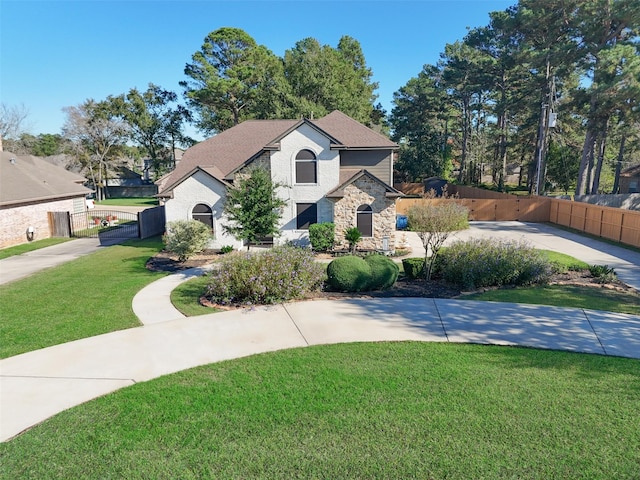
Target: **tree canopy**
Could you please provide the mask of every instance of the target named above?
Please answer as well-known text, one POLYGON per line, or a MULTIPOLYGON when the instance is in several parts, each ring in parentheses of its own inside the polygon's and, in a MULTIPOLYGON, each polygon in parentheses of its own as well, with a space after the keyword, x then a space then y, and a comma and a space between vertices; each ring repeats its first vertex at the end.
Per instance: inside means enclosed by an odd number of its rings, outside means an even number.
POLYGON ((336 49, 327 45, 321 46, 315 38, 307 38, 300 41, 291 49, 285 52, 284 58, 279 58, 263 45, 258 45, 252 37, 241 29, 225 27, 212 32, 206 37, 201 49, 193 54, 191 63, 186 64, 185 73, 189 80, 181 82, 190 106, 197 112, 197 126, 208 133, 219 132, 248 119, 265 119, 322 116, 336 108, 366 124, 383 123, 379 107, 374 106, 376 83, 371 81, 372 71, 367 65, 360 44, 350 36, 342 36, 336 49))
POLYGON ((621 168, 640 162, 640 107, 640 3, 632 0, 520 0, 518 4, 503 11, 491 12, 488 26, 471 29, 463 39, 446 45, 437 64, 427 65, 394 94, 394 106, 390 119, 394 137, 402 146, 397 166, 399 174, 407 180, 418 181, 430 175, 447 176, 446 162, 439 163, 445 152, 451 157, 458 182, 469 183, 491 182, 503 190, 508 168, 520 171, 518 182, 540 195, 549 189, 574 190, 580 194, 614 190, 621 168))

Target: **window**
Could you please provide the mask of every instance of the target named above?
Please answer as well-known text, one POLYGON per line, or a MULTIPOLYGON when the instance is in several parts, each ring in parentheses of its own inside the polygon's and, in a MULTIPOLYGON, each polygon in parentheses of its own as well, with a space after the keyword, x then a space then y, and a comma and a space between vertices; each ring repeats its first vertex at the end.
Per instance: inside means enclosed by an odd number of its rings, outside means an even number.
POLYGON ((203 223, 209 227, 213 232, 213 214, 212 210, 208 205, 204 204, 197 204, 192 210, 192 219, 197 220, 203 223))
POLYGON ((368 205, 362 205, 357 208, 357 227, 363 237, 372 237, 372 231, 373 215, 372 208, 368 205))
POLYGON ((309 150, 301 150, 296 156, 296 162, 295 183, 317 183, 317 174, 316 163, 317 165, 315 154, 309 150))
POLYGON ((308 230, 311 224, 317 223, 317 205, 314 203, 296 203, 297 215, 297 229, 301 229, 308 230))

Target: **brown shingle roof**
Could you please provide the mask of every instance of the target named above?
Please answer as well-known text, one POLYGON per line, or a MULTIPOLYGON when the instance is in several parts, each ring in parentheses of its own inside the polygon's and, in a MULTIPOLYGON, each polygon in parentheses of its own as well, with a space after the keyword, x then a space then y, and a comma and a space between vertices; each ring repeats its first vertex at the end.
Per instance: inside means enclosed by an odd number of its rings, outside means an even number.
POLYGON ((374 131, 341 112, 336 110, 324 117, 311 122, 330 135, 339 140, 341 144, 348 148, 359 149, 384 148, 391 149, 398 148, 398 145, 382 135, 374 131))
POLYGON ((83 180, 83 177, 36 157, 25 155, 17 155, 3 151, 0 155, 0 205, 7 206, 15 204, 81 196, 88 194, 92 191, 78 183, 83 180))
POLYGON ((186 150, 180 162, 171 176, 175 179, 180 178, 198 166, 203 167, 216 167, 225 177, 233 171, 258 154, 284 132, 296 125, 301 120, 249 120, 222 132, 186 150))
POLYGON ((623 170, 622 171, 620 175, 623 176, 628 177, 632 177, 640 175, 640 164, 628 167, 623 170))
POLYGON ((398 145, 337 110, 318 120, 249 120, 222 132, 186 150, 180 162, 174 171, 159 184, 160 194, 166 193, 187 175, 199 166, 212 174, 219 172, 221 181, 264 151, 278 148, 280 139, 303 123, 307 123, 329 136, 335 148, 360 149, 396 149, 398 145))

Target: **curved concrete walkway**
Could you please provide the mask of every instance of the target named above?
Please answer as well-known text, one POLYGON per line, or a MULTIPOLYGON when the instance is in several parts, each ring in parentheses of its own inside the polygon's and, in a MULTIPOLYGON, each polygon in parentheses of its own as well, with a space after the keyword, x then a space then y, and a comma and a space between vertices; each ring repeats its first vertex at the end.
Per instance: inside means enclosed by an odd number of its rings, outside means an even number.
MULTIPOLYGON (((282 349, 322 344, 369 341, 430 341, 514 345, 640 358, 640 316, 568 308, 425 298, 408 298, 321 300, 239 310, 186 318, 171 306, 169 294, 178 284, 204 272, 200 268, 163 278, 144 288, 134 297, 133 308, 145 326, 84 339, 0 360, 0 441, 6 441, 26 429, 63 410, 129 385, 204 364, 282 349)), ((529 233, 526 237, 549 242, 548 248, 566 252, 591 263, 602 263, 600 255, 605 255, 627 268, 630 280, 640 285, 640 255, 620 258, 602 246, 600 253, 588 246, 538 230, 529 233), (595 261, 579 256, 576 252, 589 257, 595 261)))

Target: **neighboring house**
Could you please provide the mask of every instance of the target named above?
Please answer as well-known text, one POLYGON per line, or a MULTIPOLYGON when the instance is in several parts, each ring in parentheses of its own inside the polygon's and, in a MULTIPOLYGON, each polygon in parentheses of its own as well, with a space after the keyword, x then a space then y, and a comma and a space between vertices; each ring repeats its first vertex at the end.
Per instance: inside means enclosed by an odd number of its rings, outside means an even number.
POLYGON ((136 172, 124 165, 111 168, 109 173, 110 177, 106 181, 107 188, 105 192, 108 198, 129 197, 135 198, 146 197, 152 197, 158 193, 158 187, 153 183, 143 179, 143 175, 136 172))
POLYGON ((635 193, 640 193, 640 164, 624 169, 620 174, 620 187, 619 192, 620 194, 635 193))
POLYGON ((51 237, 47 211, 66 211, 73 213, 86 211, 85 197, 92 191, 82 185, 87 180, 79 175, 52 164, 37 157, 26 155, 17 155, 2 151, 0 155, 0 247, 4 247, 24 243, 31 240, 51 237))
POLYGON ((171 174, 161 179, 159 196, 164 202, 167 221, 194 218, 209 224, 215 234, 214 248, 226 245, 242 246, 237 240, 224 234, 222 226, 226 223, 223 213, 227 190, 232 187, 237 174, 241 174, 255 164, 269 169, 273 180, 287 186, 277 191, 286 202, 280 225, 281 234, 275 241, 279 243, 290 241, 307 245, 309 224, 334 221, 338 246, 345 246, 344 230, 355 225, 364 234, 359 248, 382 250, 395 250, 396 200, 402 193, 390 186, 393 182, 393 158, 398 145, 339 111, 335 111, 324 117, 316 120, 252 120, 244 122, 190 148, 184 154, 182 160, 171 174))

